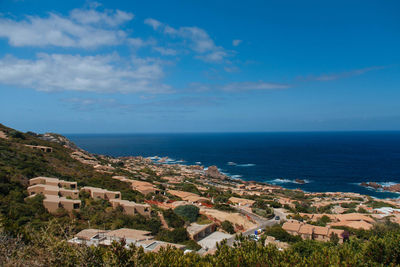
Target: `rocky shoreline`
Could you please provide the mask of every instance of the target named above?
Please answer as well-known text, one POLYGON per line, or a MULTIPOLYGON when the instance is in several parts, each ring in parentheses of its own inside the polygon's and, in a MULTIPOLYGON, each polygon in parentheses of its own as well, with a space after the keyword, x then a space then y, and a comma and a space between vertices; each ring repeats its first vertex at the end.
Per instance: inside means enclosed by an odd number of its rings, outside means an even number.
POLYGON ((384 186, 375 182, 362 182, 360 185, 360 186, 372 188, 376 190, 380 190, 388 192, 400 193, 400 183, 388 186, 384 186))

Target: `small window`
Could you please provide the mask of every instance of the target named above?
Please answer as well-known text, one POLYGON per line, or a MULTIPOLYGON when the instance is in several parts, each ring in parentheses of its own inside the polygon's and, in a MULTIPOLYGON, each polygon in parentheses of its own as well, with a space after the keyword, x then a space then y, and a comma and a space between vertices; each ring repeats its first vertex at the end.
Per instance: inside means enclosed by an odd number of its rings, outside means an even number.
POLYGON ((119 198, 121 196, 119 194, 115 194, 115 198, 119 198))
POLYGON ((73 205, 73 209, 79 209, 80 208, 80 204, 78 203, 74 203, 73 205))

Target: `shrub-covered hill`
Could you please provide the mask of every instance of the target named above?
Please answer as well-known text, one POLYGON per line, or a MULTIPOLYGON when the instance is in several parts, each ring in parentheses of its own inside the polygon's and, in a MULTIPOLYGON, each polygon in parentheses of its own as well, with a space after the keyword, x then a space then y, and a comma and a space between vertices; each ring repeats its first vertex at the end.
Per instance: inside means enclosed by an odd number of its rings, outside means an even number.
MULTIPOLYGON (((50 215, 43 207, 41 195, 25 201, 29 179, 38 176, 56 177, 61 179, 78 182, 78 186, 93 186, 113 190, 121 191, 123 200, 141 201, 144 197, 138 192, 132 191, 127 183, 112 179, 112 174, 98 172, 92 166, 84 164, 70 157, 71 149, 60 144, 42 140, 32 133, 23 133, 4 126, 0 124, 0 131, 6 134, 7 138, 0 138, 0 228, 13 235, 24 233, 25 226, 32 225, 39 227, 55 217, 66 224, 74 221, 78 228, 86 228, 88 219, 92 225, 111 228, 135 226, 141 229, 153 230, 160 226, 158 218, 154 218, 154 226, 149 225, 149 221, 139 216, 128 216, 116 210, 111 210, 109 202, 95 201, 82 196, 83 206, 80 212, 72 214, 62 213, 57 216, 50 215), (53 152, 49 153, 23 146, 27 144, 53 147, 53 152)), ((115 173, 119 173, 118 168, 115 173)))

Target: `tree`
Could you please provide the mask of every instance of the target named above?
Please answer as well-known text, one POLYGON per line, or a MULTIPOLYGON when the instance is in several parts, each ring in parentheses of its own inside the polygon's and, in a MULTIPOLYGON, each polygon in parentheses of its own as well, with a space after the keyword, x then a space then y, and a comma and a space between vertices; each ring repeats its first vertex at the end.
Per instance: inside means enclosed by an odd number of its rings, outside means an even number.
POLYGON ((169 227, 176 228, 183 227, 185 223, 185 221, 171 209, 167 209, 169 210, 163 210, 163 215, 169 227))
POLYGON ((195 222, 196 221, 199 214, 199 208, 193 205, 181 205, 183 206, 179 206, 176 208, 174 210, 175 213, 183 218, 187 221, 191 222, 195 222))
POLYGON ((330 236, 330 242, 335 243, 333 244, 338 244, 339 242, 339 238, 337 234, 336 233, 332 233, 330 236))
POLYGON ((236 233, 235 232, 234 228, 231 222, 226 220, 222 222, 221 225, 222 229, 230 234, 236 233))

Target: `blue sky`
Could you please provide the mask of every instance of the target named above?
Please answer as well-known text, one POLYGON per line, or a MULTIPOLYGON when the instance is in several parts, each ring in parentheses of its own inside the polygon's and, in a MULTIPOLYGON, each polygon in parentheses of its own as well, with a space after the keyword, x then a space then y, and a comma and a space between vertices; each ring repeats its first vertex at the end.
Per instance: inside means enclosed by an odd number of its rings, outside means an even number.
POLYGON ((400 2, 396 1, 113 1, 10 1, 2 0, 0 6, 0 123, 25 131, 72 133, 196 132, 299 131, 385 130, 400 130, 400 2))

